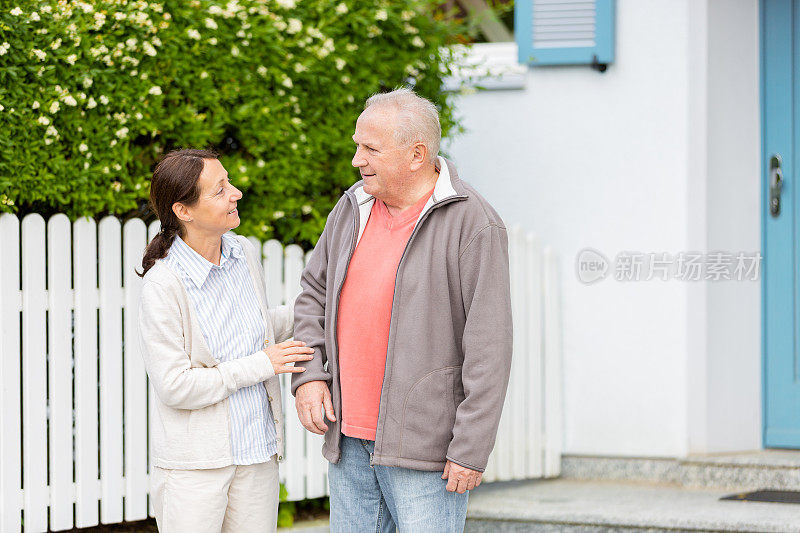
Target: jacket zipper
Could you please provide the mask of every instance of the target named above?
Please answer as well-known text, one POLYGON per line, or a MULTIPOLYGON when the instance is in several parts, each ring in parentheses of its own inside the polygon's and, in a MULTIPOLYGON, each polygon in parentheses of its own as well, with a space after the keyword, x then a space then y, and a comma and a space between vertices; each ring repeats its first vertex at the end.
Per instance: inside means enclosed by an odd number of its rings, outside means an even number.
MULTIPOLYGON (((416 234, 431 212, 437 208, 456 201, 467 198, 467 196, 461 195, 452 196, 432 205, 428 211, 424 213, 421 219, 419 219, 407 242, 397 267, 394 286, 392 310, 393 311, 397 288, 397 279, 405 257, 408 250, 416 234)), ((381 401, 383 388, 386 381, 386 373, 384 370, 384 378, 381 385, 378 410, 378 421, 380 421, 381 401)), ((376 429, 375 447, 374 453, 378 453, 378 434, 381 433, 381 426, 376 429)), ((390 331, 389 336, 391 337, 392 326, 396 315, 392 312, 390 318, 390 331)), ((386 367, 388 367, 389 359, 389 351, 390 347, 387 344, 386 367)), ((370 453, 370 466, 373 466, 373 453, 370 453)), ((337 303, 337 314, 338 312, 338 301, 337 303)))
MULTIPOLYGON (((334 342, 336 346, 337 364, 339 357, 338 334, 338 313, 341 294, 345 282, 356 244, 358 236, 358 230, 360 223, 360 217, 357 200, 354 202, 352 197, 348 192, 348 196, 353 204, 354 218, 355 223, 354 225, 352 242, 349 252, 345 273, 337 292, 336 303, 336 312, 334 332, 334 342)), ((341 393, 340 373, 337 371, 336 381, 340 391, 339 398, 339 420, 337 421, 341 427, 342 420, 341 393)), ((341 444, 341 439, 338 440, 341 444)))

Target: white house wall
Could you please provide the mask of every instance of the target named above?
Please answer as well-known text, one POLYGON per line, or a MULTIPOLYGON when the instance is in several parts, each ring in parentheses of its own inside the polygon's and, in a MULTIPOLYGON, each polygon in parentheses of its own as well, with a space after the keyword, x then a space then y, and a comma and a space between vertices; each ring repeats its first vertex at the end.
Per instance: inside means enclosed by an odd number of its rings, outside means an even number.
MULTIPOLYGON (((758 306, 752 290, 729 289, 721 295, 678 280, 625 282, 610 278, 590 286, 577 280, 575 260, 579 250, 591 246, 612 260, 617 253, 626 251, 678 253, 704 242, 756 251, 759 231, 748 226, 758 220, 757 201, 737 197, 753 191, 724 191, 749 216, 731 227, 707 221, 708 216, 731 216, 731 209, 718 207, 716 194, 734 173, 739 182, 750 180, 754 154, 757 179, 757 134, 729 133, 724 139, 705 142, 704 126, 694 130, 698 111, 717 121, 707 127, 708 133, 731 129, 730 121, 720 122, 714 113, 734 104, 708 105, 707 93, 721 88, 692 74, 706 69, 706 60, 695 58, 697 41, 706 42, 711 24, 691 19, 718 8, 696 0, 617 0, 616 60, 604 74, 583 66, 529 69, 523 89, 486 91, 457 97, 457 107, 468 132, 445 147, 463 178, 475 185, 495 206, 508 224, 519 224, 538 233, 560 256, 562 273, 565 434, 566 454, 645 456, 678 456, 699 448, 707 449, 709 421, 726 408, 706 399, 718 389, 732 397, 722 376, 696 375, 697 368, 717 371, 728 349, 750 349, 755 339, 750 322, 753 316, 740 317, 735 327, 747 330, 745 347, 737 345, 735 335, 727 344, 708 341, 709 332, 717 336, 728 315, 709 316, 730 309, 730 298, 758 306), (747 225, 743 238, 728 238, 747 225), (713 349, 706 362, 706 345, 713 349), (748 160, 744 169, 737 158, 748 160)), ((740 372, 727 370, 739 387, 759 356, 757 344, 740 372)), ((757 390, 749 386, 739 404, 761 408, 757 390)), ((730 2, 745 18, 754 16, 755 2, 730 2)), ((741 81, 723 60, 720 72, 734 85, 741 81)), ((750 78, 733 101, 754 95, 750 78)), ((747 128, 752 128, 752 109, 747 109, 747 128)), ((708 47, 724 60, 725 52, 708 47)), ((719 435, 730 429, 724 420, 719 435)), ((753 442, 750 433, 738 442, 753 442)))

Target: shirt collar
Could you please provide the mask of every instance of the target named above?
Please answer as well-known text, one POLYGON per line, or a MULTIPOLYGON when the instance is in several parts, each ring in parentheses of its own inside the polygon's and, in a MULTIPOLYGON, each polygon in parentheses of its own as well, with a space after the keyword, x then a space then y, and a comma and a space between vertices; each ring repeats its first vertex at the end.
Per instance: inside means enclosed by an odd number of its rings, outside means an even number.
POLYGON ((240 259, 244 257, 242 246, 233 234, 223 234, 221 241, 221 248, 220 265, 215 265, 196 252, 177 235, 172 244, 169 251, 170 257, 177 262, 189 278, 198 288, 202 287, 213 268, 229 268, 232 259, 240 259))

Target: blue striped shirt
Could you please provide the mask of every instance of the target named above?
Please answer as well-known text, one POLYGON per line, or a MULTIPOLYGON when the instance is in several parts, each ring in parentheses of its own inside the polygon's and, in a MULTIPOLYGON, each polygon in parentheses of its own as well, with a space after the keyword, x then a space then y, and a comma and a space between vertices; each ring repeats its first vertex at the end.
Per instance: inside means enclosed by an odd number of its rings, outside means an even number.
MULTIPOLYGON (((263 349, 266 336, 265 322, 241 244, 233 233, 222 235, 220 265, 213 265, 189 246, 177 235, 164 261, 170 268, 180 276, 197 313, 201 330, 212 354, 222 362, 246 356, 263 349)), ((229 396, 230 425, 233 464, 246 465, 267 462, 277 451, 276 432, 264 382, 241 389, 229 396)))

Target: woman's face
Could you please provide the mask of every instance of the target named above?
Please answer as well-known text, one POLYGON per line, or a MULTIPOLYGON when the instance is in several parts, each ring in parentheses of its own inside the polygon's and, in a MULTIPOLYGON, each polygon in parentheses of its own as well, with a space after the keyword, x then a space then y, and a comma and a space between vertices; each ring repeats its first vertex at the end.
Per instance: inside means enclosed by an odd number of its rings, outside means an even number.
POLYGON ((221 235, 239 226, 240 220, 237 208, 237 203, 242 197, 242 193, 229 182, 227 172, 219 161, 215 159, 205 159, 203 170, 199 178, 200 195, 194 206, 187 206, 186 210, 191 222, 185 225, 188 231, 197 231, 207 235, 221 235))

